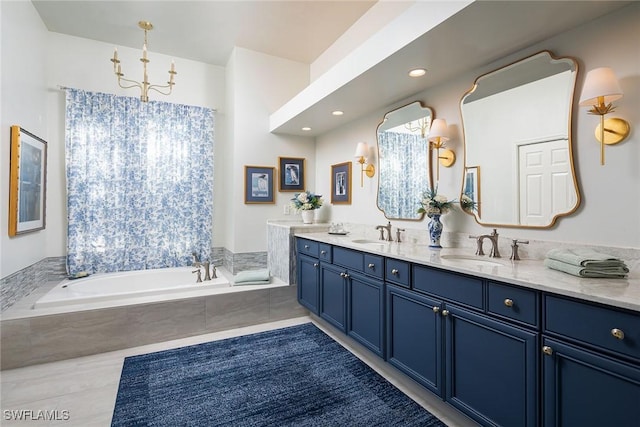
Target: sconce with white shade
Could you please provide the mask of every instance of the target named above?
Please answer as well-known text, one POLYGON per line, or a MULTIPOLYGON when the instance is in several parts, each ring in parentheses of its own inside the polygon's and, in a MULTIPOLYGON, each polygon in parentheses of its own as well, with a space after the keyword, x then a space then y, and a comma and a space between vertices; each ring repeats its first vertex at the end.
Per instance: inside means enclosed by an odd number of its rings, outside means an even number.
POLYGON ((630 134, 630 125, 626 120, 618 118, 611 118, 605 120, 604 116, 614 111, 615 109, 611 102, 622 98, 623 94, 617 78, 613 70, 608 67, 600 67, 589 71, 586 76, 580 100, 579 105, 592 107, 587 113, 600 116, 600 123, 595 132, 596 139, 600 142, 601 148, 601 165, 605 165, 605 157, 604 150, 605 144, 610 145, 616 144, 624 140, 630 134))
POLYGON ((375 166, 367 161, 372 158, 368 144, 365 142, 358 142, 354 156, 354 157, 358 159, 357 161, 361 166, 361 187, 365 186, 364 185, 364 177, 365 173, 371 179, 375 174, 375 166))
POLYGON ((434 119, 429 130, 428 138, 431 148, 436 148, 437 158, 437 178, 439 181, 439 165, 441 164, 446 167, 451 167, 455 162, 455 154, 452 150, 443 148, 445 144, 449 139, 448 126, 445 119, 434 119))

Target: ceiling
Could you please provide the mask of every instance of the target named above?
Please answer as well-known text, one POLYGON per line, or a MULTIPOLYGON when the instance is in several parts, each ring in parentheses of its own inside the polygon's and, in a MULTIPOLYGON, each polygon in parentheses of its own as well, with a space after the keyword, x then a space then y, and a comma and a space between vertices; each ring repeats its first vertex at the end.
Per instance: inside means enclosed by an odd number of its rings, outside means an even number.
POLYGON ((316 0, 276 1, 272 0, 248 1, 244 0, 174 1, 62 1, 34 0, 32 2, 49 31, 105 42, 118 46, 141 48, 143 34, 137 23, 142 20, 151 22, 155 27, 148 35, 149 51, 225 67, 234 46, 241 47, 279 57, 310 64, 371 7, 377 1, 363 0, 320 1, 316 0))
POLYGON ((316 136, 321 135, 348 122, 399 102, 411 96, 444 83, 468 71, 480 68, 562 33, 633 3, 629 1, 484 1, 475 1, 432 29, 343 85, 333 88, 326 88, 321 99, 305 103, 304 91, 288 103, 304 106, 294 111, 289 111, 286 104, 271 116, 270 132, 306 136, 316 136), (415 79, 408 77, 407 71, 416 66, 425 67, 429 72, 423 77, 415 79), (330 112, 337 109, 344 111, 344 115, 336 117, 330 112), (311 127, 312 131, 303 131, 302 127, 311 127), (288 114, 278 114, 285 110, 288 114))

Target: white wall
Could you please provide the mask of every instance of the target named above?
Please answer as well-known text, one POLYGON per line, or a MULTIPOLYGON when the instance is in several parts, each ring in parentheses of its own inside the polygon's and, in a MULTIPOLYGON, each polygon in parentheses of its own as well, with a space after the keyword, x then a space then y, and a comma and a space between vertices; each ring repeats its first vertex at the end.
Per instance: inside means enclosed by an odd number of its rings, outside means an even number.
MULTIPOLYGON (((445 84, 413 96, 317 138, 316 171, 317 190, 328 194, 330 164, 350 160, 357 141, 375 142, 375 130, 385 112, 419 99, 434 109, 435 117, 447 118, 453 138, 446 144, 456 151, 457 159, 453 167, 440 169, 440 192, 452 198, 457 198, 461 189, 464 156, 459 105, 461 97, 469 88, 476 77, 542 50, 548 49, 558 56, 571 56, 577 59, 579 68, 573 113, 573 142, 576 170, 582 198, 581 207, 570 217, 561 218, 553 228, 546 230, 512 228, 499 230, 503 236, 627 247, 640 248, 640 167, 640 62, 638 58, 638 41, 640 37, 640 4, 634 3, 626 8, 475 70, 471 70, 445 84), (632 129, 630 137, 618 146, 607 147, 607 165, 600 166, 599 145, 594 138, 594 130, 599 118, 586 113, 587 108, 579 108, 577 104, 586 72, 600 66, 612 66, 616 72, 626 96, 617 102, 617 110, 612 116, 622 117, 630 122, 632 129)), ((354 163, 352 206, 332 206, 332 220, 382 225, 386 220, 376 207, 377 176, 366 180, 364 188, 359 187, 358 163, 354 163)), ((444 216, 445 230, 474 233, 486 231, 486 227, 476 224, 472 217, 458 212, 444 216)), ((393 221, 400 227, 426 229, 426 222, 393 221)))
POLYGON ((294 194, 289 192, 278 193, 277 177, 278 156, 306 158, 306 187, 313 189, 315 178, 315 146, 312 138, 294 137, 269 133, 269 115, 287 100, 291 98, 309 83, 309 70, 308 65, 236 47, 227 66, 228 97, 233 100, 233 119, 229 126, 233 135, 233 143, 227 159, 226 167, 230 167, 226 174, 225 183, 225 192, 232 204, 232 210, 229 214, 231 220, 227 226, 233 228, 233 234, 225 246, 234 253, 266 251, 266 220, 277 218, 284 218, 284 207, 294 194), (274 179, 275 204, 244 204, 244 165, 276 167, 274 179))
MULTIPOLYGON (((46 257, 46 246, 47 230, 35 232, 10 238, 8 236, 9 163, 10 153, 10 125, 17 125, 48 141, 50 152, 53 144, 47 131, 47 118, 45 78, 45 61, 47 30, 30 1, 17 1, 15 2, 0 2, 0 14, 2 34, 1 45, 1 84, 2 90, 0 108, 0 198, 0 277, 4 277, 20 269, 35 263, 46 257)), ((47 217, 47 227, 51 226, 47 217)))

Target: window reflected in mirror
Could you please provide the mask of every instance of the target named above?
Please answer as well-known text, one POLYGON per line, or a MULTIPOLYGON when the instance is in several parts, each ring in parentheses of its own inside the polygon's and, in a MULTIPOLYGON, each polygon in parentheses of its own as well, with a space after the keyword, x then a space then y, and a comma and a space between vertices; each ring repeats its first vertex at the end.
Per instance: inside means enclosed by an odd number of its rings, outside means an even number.
POLYGON ((424 215, 417 212, 422 195, 429 187, 429 171, 427 135, 433 118, 433 113, 431 109, 423 106, 420 102, 414 102, 386 114, 377 129, 379 177, 377 204, 387 219, 420 220, 424 215))

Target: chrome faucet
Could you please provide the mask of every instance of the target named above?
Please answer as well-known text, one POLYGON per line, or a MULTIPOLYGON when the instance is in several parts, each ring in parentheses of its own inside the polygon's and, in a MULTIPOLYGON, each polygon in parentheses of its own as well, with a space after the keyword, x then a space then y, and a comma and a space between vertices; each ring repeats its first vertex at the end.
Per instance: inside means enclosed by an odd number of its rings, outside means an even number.
POLYGON ((198 265, 196 270, 192 271, 192 273, 197 273, 197 278, 196 283, 201 283, 202 281, 200 266, 198 265))
POLYGON ((401 232, 407 231, 405 229, 401 228, 397 228, 396 231, 396 242, 401 243, 401 232))
POLYGON ((386 232, 387 236, 386 240, 390 242, 394 241, 393 240, 391 234, 392 225, 391 224, 389 220, 387 226, 381 225, 376 226, 376 230, 380 230, 380 235, 379 240, 385 240, 384 234, 385 236, 384 230, 388 231, 386 232))
POLYGON ((476 255, 481 255, 479 256, 485 255, 483 249, 483 242, 486 237, 491 241, 492 245, 491 252, 490 250, 489 257, 501 258, 499 251, 498 244, 498 234, 496 229, 493 229, 491 234, 476 236, 468 236, 471 238, 475 238, 477 243, 476 255))

